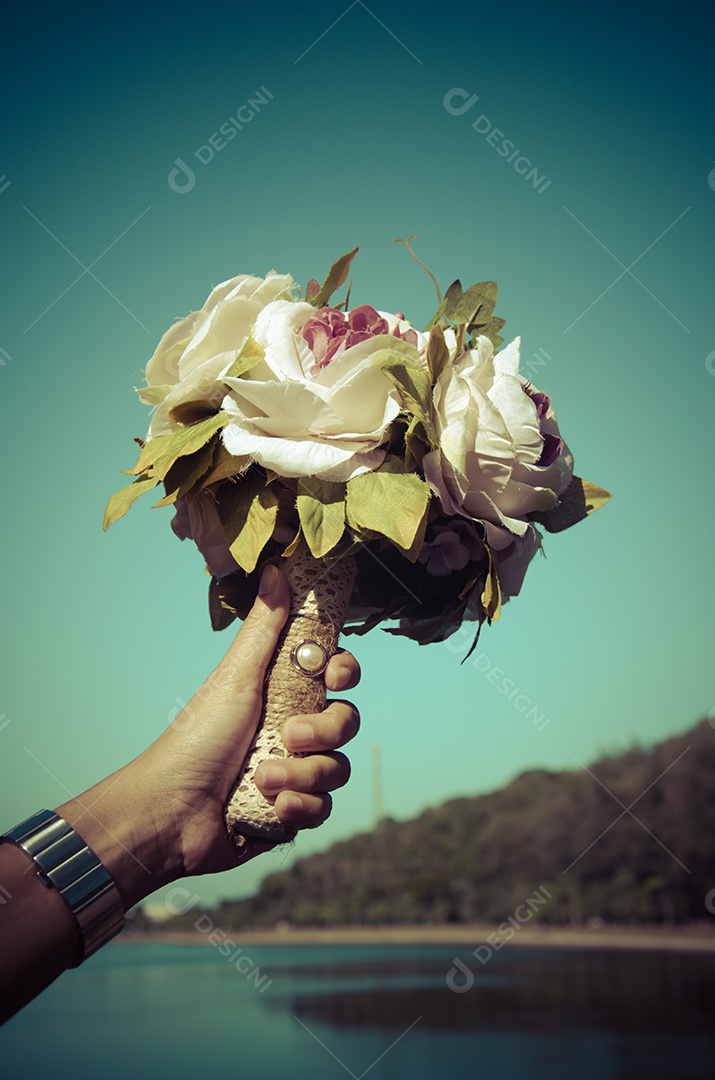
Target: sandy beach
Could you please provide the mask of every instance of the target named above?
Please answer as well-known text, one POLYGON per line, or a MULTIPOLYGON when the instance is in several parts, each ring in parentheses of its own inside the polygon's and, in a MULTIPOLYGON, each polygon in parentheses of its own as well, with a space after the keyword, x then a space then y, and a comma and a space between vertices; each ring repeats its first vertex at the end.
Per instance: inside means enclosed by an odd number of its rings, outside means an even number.
MULTIPOLYGON (((715 927, 706 924, 678 927, 632 927, 606 926, 596 929, 585 927, 521 927, 515 929, 502 927, 479 925, 451 926, 373 927, 350 927, 323 929, 304 929, 284 927, 269 931, 248 931, 226 930, 227 934, 242 945, 264 944, 279 945, 338 945, 405 944, 470 946, 474 948, 484 945, 497 951, 504 946, 572 948, 645 949, 650 950, 715 952, 715 927)), ((118 939, 124 943, 142 943, 203 944, 214 929, 222 929, 216 921, 210 925, 204 921, 201 929, 180 932, 170 931, 141 932, 129 930, 118 939)))

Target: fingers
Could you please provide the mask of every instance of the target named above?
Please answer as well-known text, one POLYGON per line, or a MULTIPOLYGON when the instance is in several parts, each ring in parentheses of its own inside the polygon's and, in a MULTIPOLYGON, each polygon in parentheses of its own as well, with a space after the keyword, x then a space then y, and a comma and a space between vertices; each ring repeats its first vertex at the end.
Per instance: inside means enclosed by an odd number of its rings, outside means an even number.
POLYGON ((329 794, 316 795, 303 793, 299 794, 292 792, 281 792, 276 799, 275 806, 277 815, 284 824, 293 826, 299 829, 307 829, 319 827, 330 815, 332 808, 332 800, 329 794))
MULTIPOLYGON (((326 820, 332 810, 332 800, 328 793, 346 785, 350 776, 350 765, 346 756, 335 749, 351 740, 358 731, 360 722, 358 711, 349 701, 332 701, 322 713, 300 716, 287 721, 282 730, 283 743, 289 751, 308 755, 261 762, 256 771, 255 782, 266 798, 273 799, 276 814, 284 824, 304 829, 317 827, 326 820)), ((351 665, 349 674, 352 678, 358 665, 351 665)))
POLYGON ((244 687, 247 681, 252 688, 262 689, 266 668, 275 650, 279 636, 288 616, 290 604, 290 590, 286 576, 276 567, 269 564, 264 569, 257 598, 223 660, 221 667, 235 673, 244 687))
POLYGON ((323 751, 337 749, 353 739, 359 730, 360 718, 358 710, 350 702, 339 700, 331 702, 325 710, 318 714, 303 715, 291 718, 283 726, 281 733, 285 747, 291 753, 318 753, 323 751))
POLYGON ((346 784, 350 775, 350 767, 348 759, 340 751, 331 753, 310 755, 304 758, 292 758, 276 759, 262 762, 256 771, 255 778, 258 787, 267 798, 276 797, 281 791, 288 791, 292 793, 320 794, 338 789, 346 784))
POLYGON ((327 819, 332 809, 332 800, 328 792, 346 785, 350 775, 349 761, 343 754, 336 752, 322 755, 317 754, 304 758, 286 758, 279 762, 262 763, 256 771, 255 780, 258 787, 267 798, 274 798, 274 810, 282 823, 300 829, 315 828, 327 819))
POLYGON ((358 684, 361 674, 360 667, 354 656, 349 651, 339 650, 330 660, 326 668, 324 678, 325 684, 328 690, 336 692, 342 692, 354 688, 358 684))

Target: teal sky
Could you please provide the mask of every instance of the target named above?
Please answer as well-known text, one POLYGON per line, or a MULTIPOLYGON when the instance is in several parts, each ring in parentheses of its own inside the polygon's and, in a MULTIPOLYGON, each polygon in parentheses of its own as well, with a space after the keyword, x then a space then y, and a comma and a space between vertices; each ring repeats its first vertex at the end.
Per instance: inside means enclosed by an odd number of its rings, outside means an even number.
POLYGON ((421 327, 436 307, 433 286, 393 238, 418 233, 417 250, 443 284, 497 279, 507 336, 523 336, 523 370, 551 395, 579 474, 613 491, 609 507, 567 533, 552 537, 497 626, 485 629, 474 660, 462 666, 453 642, 424 648, 374 632, 354 645, 365 674, 355 694, 364 729, 351 748, 353 776, 325 828, 301 838, 296 848, 197 887, 204 902, 252 890, 261 873, 371 825, 371 746, 382 746, 386 811, 401 819, 455 795, 488 791, 530 767, 561 768, 683 731, 715 707, 712 661, 713 561, 712 437, 715 396, 715 327, 712 316, 715 203, 711 9, 700 3, 680 3, 677 17, 659 5, 607 3, 579 11, 569 5, 512 3, 489 11, 461 2, 417 12, 397 3, 364 4, 161 6, 75 4, 34 15, 6 13, 0 200, 4 276, 0 353, 3 518, 1 580, 5 609, 0 687, 0 782, 3 828, 90 785, 143 749, 206 676, 229 643, 209 629, 202 561, 169 527, 171 512, 138 507, 104 536, 102 509, 134 458, 133 436, 145 434, 149 414, 132 393, 161 334, 175 318, 200 305, 214 284, 238 273, 290 272, 302 285, 355 245, 353 301, 404 313, 421 327), (212 158, 200 147, 259 92, 266 102, 212 158), (537 724, 498 691, 496 667, 534 704, 537 724), (179 194, 167 182, 178 158, 194 170, 193 187, 179 194), (542 191, 516 170, 507 141, 536 167, 542 191), (457 116, 454 109, 473 94, 479 99, 457 116))

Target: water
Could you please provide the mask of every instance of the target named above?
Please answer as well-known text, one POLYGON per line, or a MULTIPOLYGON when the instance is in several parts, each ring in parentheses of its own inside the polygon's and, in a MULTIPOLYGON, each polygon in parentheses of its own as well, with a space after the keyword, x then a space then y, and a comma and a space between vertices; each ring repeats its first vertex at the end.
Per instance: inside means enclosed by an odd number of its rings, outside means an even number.
POLYGON ((711 1080, 715 1075, 715 957, 686 953, 505 948, 482 967, 464 946, 249 946, 241 954, 224 944, 224 955, 206 940, 199 946, 117 943, 95 956, 81 969, 70 972, 0 1031, 0 1075, 3 1080, 46 1074, 56 1080, 180 1080, 255 1076, 265 1080, 334 1080, 369 1076, 371 1080, 440 1080, 453 1077, 487 1080, 711 1080), (446 977, 458 955, 474 974, 474 985, 464 994, 449 990, 446 977))

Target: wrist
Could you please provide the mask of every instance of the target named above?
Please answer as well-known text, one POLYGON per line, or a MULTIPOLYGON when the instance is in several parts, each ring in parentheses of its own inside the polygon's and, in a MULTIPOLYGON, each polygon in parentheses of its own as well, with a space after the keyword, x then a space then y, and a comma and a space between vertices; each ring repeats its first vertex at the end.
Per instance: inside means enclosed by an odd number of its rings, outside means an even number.
POLYGON ((172 856, 167 829, 157 818, 143 792, 141 759, 137 759, 82 794, 57 807, 57 811, 95 853, 114 880, 123 904, 125 912, 152 892, 175 879, 180 871, 176 861, 172 856))
POLYGON ((124 915, 124 908, 116 884, 105 866, 81 836, 56 812, 42 809, 9 830, 0 838, 0 842, 13 844, 22 849, 34 865, 36 878, 46 889, 59 895, 75 921, 79 936, 78 944, 72 966, 76 966, 122 930, 124 915))

